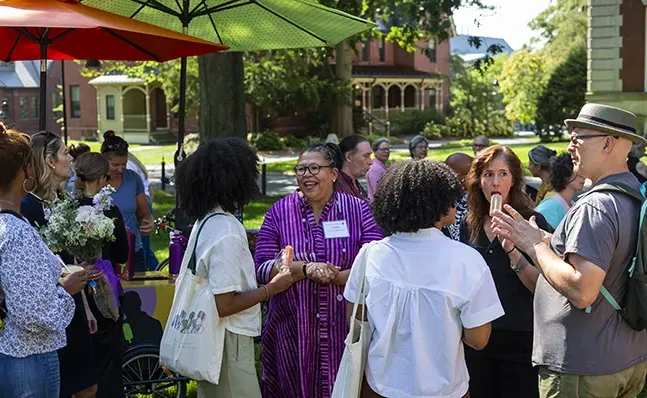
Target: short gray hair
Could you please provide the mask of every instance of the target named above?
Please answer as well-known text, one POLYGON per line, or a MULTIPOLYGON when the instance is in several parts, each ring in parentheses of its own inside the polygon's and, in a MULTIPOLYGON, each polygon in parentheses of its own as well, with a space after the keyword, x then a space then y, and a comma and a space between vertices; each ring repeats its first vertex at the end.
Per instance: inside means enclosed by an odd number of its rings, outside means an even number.
POLYGON ((373 151, 376 152, 379 147, 382 143, 386 143, 390 145, 390 140, 386 138, 378 138, 373 142, 371 146, 373 151))

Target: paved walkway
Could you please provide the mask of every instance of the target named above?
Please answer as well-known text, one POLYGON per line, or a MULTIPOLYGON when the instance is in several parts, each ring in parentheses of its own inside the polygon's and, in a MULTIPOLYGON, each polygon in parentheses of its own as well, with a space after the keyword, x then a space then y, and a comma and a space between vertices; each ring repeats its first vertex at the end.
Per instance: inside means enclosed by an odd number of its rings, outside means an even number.
MULTIPOLYGON (((295 178, 292 174, 274 173, 267 173, 266 194, 270 196, 284 196, 294 191, 297 187, 295 178)), ((500 144, 505 145, 514 145, 531 144, 537 142, 537 138, 533 133, 529 133, 522 132, 511 138, 499 138, 495 140, 500 144)), ((295 160, 299 157, 295 154, 277 153, 275 154, 266 154, 260 157, 263 162, 270 163, 295 160)), ((146 165, 149 173, 149 177, 154 189, 161 189, 161 165, 146 165)), ((430 148, 437 148, 451 141, 449 140, 436 140, 429 143, 430 148)), ((174 171, 174 165, 166 163, 166 177, 172 178, 174 171)), ((408 151, 408 144, 393 145, 393 150, 399 152, 404 151, 408 151)), ((175 190, 173 187, 167 185, 167 190, 171 192, 175 190)), ((402 137, 406 142, 414 137, 402 137)), ((528 180, 533 184, 539 184, 531 178, 528 180)), ((366 189, 366 181, 360 180, 360 181, 366 189)), ((259 187, 261 182, 259 177, 259 187)))

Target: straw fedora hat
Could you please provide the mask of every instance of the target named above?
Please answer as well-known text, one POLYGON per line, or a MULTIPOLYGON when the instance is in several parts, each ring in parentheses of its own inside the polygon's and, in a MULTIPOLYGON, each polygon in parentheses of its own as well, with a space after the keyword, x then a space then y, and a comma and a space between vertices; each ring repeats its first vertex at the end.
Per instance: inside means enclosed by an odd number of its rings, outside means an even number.
POLYGON ((636 129, 636 115, 630 112, 617 108, 600 104, 590 103, 584 105, 576 119, 566 119, 564 122, 568 129, 579 128, 594 130, 614 136, 626 138, 637 144, 645 144, 647 140, 638 133, 636 129))

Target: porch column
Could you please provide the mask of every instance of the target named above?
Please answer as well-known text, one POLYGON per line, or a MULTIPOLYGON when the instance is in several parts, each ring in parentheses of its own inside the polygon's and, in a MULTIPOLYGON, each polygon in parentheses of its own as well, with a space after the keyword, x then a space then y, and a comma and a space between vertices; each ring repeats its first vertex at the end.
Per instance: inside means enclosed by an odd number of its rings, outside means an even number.
POLYGON ((366 90, 365 82, 361 84, 362 96, 362 107, 365 112, 367 109, 366 90))
POLYGON ((401 112, 404 113, 405 111, 405 94, 406 86, 402 84, 399 85, 401 92, 401 112))
POLYGON ((147 131, 150 135, 151 129, 151 122, 150 101, 150 91, 148 86, 145 86, 146 97, 146 125, 147 131))
POLYGON ((100 92, 101 92, 100 88, 97 88, 97 133, 98 137, 102 137, 101 116, 101 110, 104 109, 101 105, 100 96, 100 92))
POLYGON ((420 110, 424 110, 425 108, 425 95, 426 89, 427 87, 423 85, 422 87, 421 85, 420 96, 420 110))
POLYGON ((125 122, 124 113, 124 100, 123 87, 124 86, 120 87, 120 98, 121 108, 120 117, 122 133, 125 131, 124 120, 125 122))
POLYGON ((369 87, 368 104, 368 112, 371 113, 372 113, 373 101, 373 95, 374 85, 372 82, 369 87))
POLYGON ((387 85, 387 87, 388 88, 384 89, 385 97, 385 119, 388 120, 389 118, 389 92, 391 85, 387 85))
POLYGON ((437 84, 436 95, 436 108, 439 112, 443 113, 443 87, 442 83, 437 84))
POLYGON ((420 95, 420 85, 418 84, 413 85, 413 86, 415 90, 414 98, 415 100, 415 109, 420 109, 420 103, 419 105, 420 95))

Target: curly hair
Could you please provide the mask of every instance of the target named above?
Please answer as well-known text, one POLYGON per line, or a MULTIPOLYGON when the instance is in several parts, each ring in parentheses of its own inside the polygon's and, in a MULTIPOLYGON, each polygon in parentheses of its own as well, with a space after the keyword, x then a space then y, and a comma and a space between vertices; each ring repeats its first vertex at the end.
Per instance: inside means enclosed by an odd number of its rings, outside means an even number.
POLYGON ((201 219, 217 206, 228 212, 233 213, 259 195, 258 178, 258 157, 251 147, 244 141, 234 138, 214 140, 203 144, 183 162, 179 165, 176 172, 177 192, 180 206, 188 216, 194 219, 201 219))
POLYGON ((0 123, 0 192, 5 192, 9 189, 11 183, 21 169, 26 171, 32 160, 32 153, 30 145, 30 136, 11 129, 7 129, 4 124, 0 123))
POLYGON ((432 227, 448 214, 462 194, 461 184, 456 174, 444 163, 428 160, 421 161, 409 161, 397 163, 390 168, 378 184, 372 207, 373 216, 380 227, 389 233, 402 232, 415 232, 421 229, 432 227))
POLYGON ((477 158, 473 161, 469 172, 466 179, 466 188, 468 195, 468 205, 467 222, 471 244, 477 244, 480 232, 483 228, 484 219, 489 213, 490 205, 483 192, 480 185, 480 179, 482 174, 493 160, 498 159, 503 159, 507 165, 512 175, 513 180, 513 184, 508 195, 508 204, 521 214, 525 219, 534 213, 534 204, 532 200, 525 191, 525 182, 523 178, 523 170, 521 162, 517 155, 508 147, 496 145, 487 148, 480 152, 477 158))
POLYGON ((549 181, 553 188, 558 192, 563 191, 569 183, 573 174, 573 165, 570 153, 563 153, 556 157, 552 158, 549 167, 549 181))

